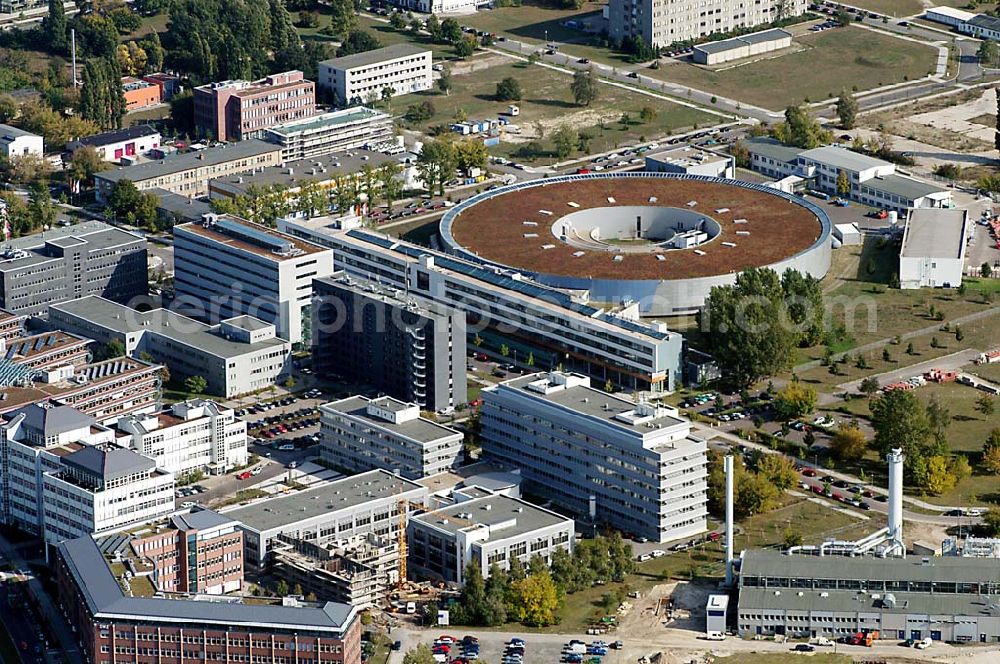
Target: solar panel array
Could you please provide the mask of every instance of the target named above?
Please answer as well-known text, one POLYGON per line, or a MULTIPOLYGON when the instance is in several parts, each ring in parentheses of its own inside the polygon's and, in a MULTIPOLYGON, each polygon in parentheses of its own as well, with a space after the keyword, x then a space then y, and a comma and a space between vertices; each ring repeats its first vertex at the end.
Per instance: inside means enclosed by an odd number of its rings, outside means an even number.
POLYGON ((227 219, 220 219, 214 223, 216 229, 226 234, 280 253, 289 253, 295 248, 292 242, 272 235, 261 230, 227 219))
POLYGON ((51 333, 25 339, 10 341, 5 356, 6 359, 10 359, 16 356, 24 356, 41 351, 44 348, 53 346, 59 341, 58 334, 51 333))
POLYGON ((32 369, 6 359, 0 359, 0 386, 7 387, 21 385, 25 384, 31 377, 36 372, 32 369))

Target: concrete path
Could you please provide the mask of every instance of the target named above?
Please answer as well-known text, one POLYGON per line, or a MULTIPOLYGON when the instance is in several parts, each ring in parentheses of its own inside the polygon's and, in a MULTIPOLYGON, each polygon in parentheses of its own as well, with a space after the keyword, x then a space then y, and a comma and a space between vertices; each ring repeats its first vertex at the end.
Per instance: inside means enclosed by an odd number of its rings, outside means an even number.
MULTIPOLYGON (((920 362, 915 364, 874 375, 882 386, 923 374, 933 369, 940 369, 944 371, 954 371, 970 363, 980 355, 981 351, 974 349, 967 349, 944 356, 920 362)), ((860 379, 837 385, 837 391, 857 393, 861 383, 860 379)))

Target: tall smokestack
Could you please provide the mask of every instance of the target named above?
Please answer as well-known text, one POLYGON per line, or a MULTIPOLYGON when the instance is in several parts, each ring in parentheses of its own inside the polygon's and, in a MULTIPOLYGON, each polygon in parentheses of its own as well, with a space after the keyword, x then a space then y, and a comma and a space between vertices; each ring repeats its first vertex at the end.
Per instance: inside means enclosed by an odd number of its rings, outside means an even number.
POLYGON ((726 478, 725 509, 725 542, 726 552, 725 556, 726 568, 726 578, 725 582, 727 587, 731 587, 733 580, 733 523, 734 513, 733 504, 734 486, 733 455, 728 455, 724 457, 724 470, 726 478))
POLYGON ((900 448, 890 450, 886 457, 888 464, 888 530, 887 537, 890 543, 890 549, 887 553, 901 556, 905 556, 905 544, 903 538, 903 468, 904 456, 900 448))
POLYGON ((77 73, 76 58, 75 35, 75 29, 71 29, 71 49, 72 67, 73 87, 76 88, 77 86, 77 73))

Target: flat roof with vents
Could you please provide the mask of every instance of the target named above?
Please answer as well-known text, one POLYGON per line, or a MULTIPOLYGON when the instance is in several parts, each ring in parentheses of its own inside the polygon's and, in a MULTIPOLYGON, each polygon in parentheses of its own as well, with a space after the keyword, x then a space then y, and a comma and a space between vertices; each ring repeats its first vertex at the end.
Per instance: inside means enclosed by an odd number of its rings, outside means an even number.
POLYGON ((194 222, 175 226, 174 233, 190 233, 236 249, 252 253, 278 261, 295 259, 310 254, 329 250, 232 215, 220 215, 210 222, 202 223, 194 222))
POLYGON ((497 540, 526 535, 542 528, 572 523, 572 519, 519 499, 500 494, 493 494, 457 503, 451 506, 415 516, 412 520, 441 531, 452 534, 460 530, 484 527, 489 530, 489 539, 497 540))
POLYGON ((428 494, 427 489, 416 483, 383 470, 374 470, 335 481, 316 488, 271 498, 258 503, 223 511, 226 516, 257 532, 275 531, 294 527, 298 523, 320 517, 335 519, 335 512, 353 509, 370 501, 381 499, 405 499, 421 503, 428 494))

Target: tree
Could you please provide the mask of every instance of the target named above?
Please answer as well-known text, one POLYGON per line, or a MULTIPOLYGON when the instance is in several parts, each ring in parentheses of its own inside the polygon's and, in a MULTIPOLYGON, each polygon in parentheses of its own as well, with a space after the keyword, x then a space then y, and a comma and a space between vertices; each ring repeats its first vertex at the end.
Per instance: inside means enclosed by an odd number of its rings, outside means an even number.
POLYGON ((103 129, 119 128, 126 109, 126 104, 121 83, 121 73, 116 56, 100 59, 90 60, 85 67, 80 95, 80 115, 86 120, 90 120, 103 129))
POLYGON ((335 53, 337 58, 373 50, 383 47, 381 43, 377 38, 367 31, 359 29, 353 29, 348 34, 335 53))
POLYGON ((997 43, 992 39, 986 37, 981 43, 977 51, 977 57, 981 65, 985 67, 992 67, 996 62, 998 58, 998 52, 997 43))
POLYGON ((439 73, 439 77, 437 81, 437 86, 439 90, 447 96, 449 95, 453 85, 450 67, 443 67, 439 73))
POLYGON ((656 109, 650 106, 644 106, 640 111, 640 119, 643 123, 647 123, 651 122, 656 119, 657 115, 656 109))
POLYGON ((403 183, 399 178, 400 167, 396 164, 392 163, 385 163, 378 167, 377 171, 377 175, 380 186, 380 191, 388 209, 391 213, 393 204, 402 194, 403 190, 403 183))
POLYGON ((592 67, 585 71, 579 70, 575 72, 571 86, 571 91, 576 104, 582 106, 590 106, 598 97, 598 81, 592 67))
POLYGON ((995 400, 992 395, 985 393, 976 398, 975 409, 987 417, 991 416, 994 412, 995 408, 995 400))
POLYGON ((561 160, 569 156, 576 147, 578 142, 578 135, 576 131, 567 125, 561 125, 552 136, 557 158, 561 160))
POLYGON ((441 23, 436 14, 431 14, 426 21, 425 28, 431 37, 432 40, 436 42, 440 42, 444 39, 442 33, 443 29, 441 23))
POLYGON ((786 456, 778 454, 764 454, 757 466, 757 473, 762 475, 780 491, 784 491, 795 486, 798 476, 794 462, 786 456))
POLYGON ((456 57, 464 59, 472 55, 476 49, 476 41, 472 38, 466 38, 464 37, 455 42, 453 46, 456 57))
POLYGON ((980 276, 983 278, 990 278, 992 275, 992 268, 988 262, 984 262, 980 268, 980 276))
POLYGON ((520 101, 522 96, 521 84, 513 77, 506 77, 496 84, 496 90, 495 99, 498 101, 520 101))
POLYGON ((889 390, 870 402, 871 420, 875 433, 872 446, 883 455, 895 448, 901 448, 906 455, 906 462, 912 471, 912 465, 917 459, 927 457, 927 445, 932 437, 932 431, 925 408, 911 391, 897 390, 889 390))
POLYGON ((404 117, 408 122, 417 123, 425 122, 431 119, 436 112, 436 108, 431 101, 426 100, 417 104, 413 104, 407 107, 404 117))
POLYGON ((287 583, 284 579, 280 579, 277 584, 275 592, 277 596, 284 597, 289 594, 289 588, 287 583))
POLYGON ((982 464, 985 469, 994 474, 1000 475, 1000 428, 996 428, 991 431, 984 444, 982 458, 982 464))
POLYGON ((28 211, 34 228, 45 227, 51 227, 57 216, 57 209, 51 197, 47 184, 40 181, 36 181, 30 184, 29 190, 28 211))
POLYGON ((330 32, 332 36, 341 36, 346 35, 356 28, 357 24, 357 16, 353 0, 332 0, 323 4, 331 13, 330 32))
POLYGON ((430 647, 425 643, 420 643, 414 648, 408 651, 403 658, 403 664, 437 664, 430 647))
POLYGON ((162 70, 164 62, 164 51, 158 33, 154 31, 140 41, 140 45, 146 54, 148 71, 157 72, 162 70))
POLYGON ((473 624, 481 624, 485 608, 486 595, 485 584, 480 567, 475 561, 470 561, 466 567, 464 575, 465 584, 462 589, 459 601, 467 621, 473 624))
POLYGON ((50 51, 58 55, 66 54, 68 50, 68 25, 62 0, 48 0, 48 13, 42 24, 43 33, 47 40, 50 51))
POLYGON ((877 378, 873 376, 869 376, 862 380, 859 385, 859 391, 866 396, 870 398, 872 396, 877 393, 880 388, 879 382, 877 378))
POLYGON ((949 409, 938 399, 936 395, 932 395, 926 407, 927 419, 933 437, 939 449, 947 449, 947 437, 946 432, 952 421, 952 417, 949 409))
POLYGON ((838 459, 849 462, 855 462, 861 459, 867 449, 867 439, 856 423, 842 423, 838 428, 831 442, 831 450, 838 459))
POLYGON ((776 323, 782 320, 784 295, 779 278, 774 271, 766 268, 749 268, 738 275, 735 284, 713 287, 699 316, 701 329, 709 333, 711 353, 737 385, 747 386, 760 379, 774 374, 788 365, 798 335, 787 326, 776 323))
POLYGON ((1000 509, 994 509, 988 510, 982 518, 982 522, 987 536, 992 537, 1000 537, 1000 509))
POLYGON ((844 89, 841 94, 836 104, 836 112, 843 129, 853 129, 855 125, 859 107, 857 100, 848 90, 844 89))
MULTIPOLYGON (((193 375, 186 378, 184 382, 185 389, 192 394, 199 394, 203 393, 207 386, 207 382, 204 377, 197 375, 193 375)), ((287 587, 286 590, 284 594, 287 594, 287 587)))
POLYGON ((446 138, 425 142, 417 160, 417 169, 429 193, 433 193, 436 186, 440 195, 444 195, 444 184, 452 177, 457 165, 457 156, 454 143, 446 138))
POLYGON ((485 169, 488 162, 488 153, 483 142, 475 139, 467 139, 455 143, 456 166, 467 174, 471 174, 474 169, 485 169))
POLYGON ((940 495, 953 489, 956 483, 956 479, 951 472, 948 460, 944 455, 936 455, 931 457, 927 461, 927 477, 924 487, 931 495, 940 495))
POLYGON ((443 20, 440 25, 440 32, 441 40, 447 43, 454 44, 466 38, 458 21, 454 18, 449 17, 443 20))
POLYGON ((817 121, 805 110, 798 106, 789 106, 785 112, 785 121, 776 126, 774 130, 775 137, 782 141, 786 145, 808 149, 814 148, 830 140, 830 133, 822 129, 817 121))
POLYGON ((403 14, 398 11, 394 11, 390 17, 389 22, 390 26, 394 29, 400 31, 404 30, 408 25, 403 14))
POLYGON ((818 397, 815 389, 808 385, 797 380, 792 380, 783 388, 779 390, 774 399, 774 408, 776 417, 785 420, 798 418, 809 414, 815 409, 818 397))
POLYGON ((850 179, 846 171, 840 170, 837 177, 836 184, 837 193, 841 196, 845 197, 849 195, 851 190, 851 184, 850 179))
POLYGON ((9 160, 3 160, 2 168, 8 180, 17 184, 29 184, 33 182, 49 180, 52 170, 51 162, 39 155, 28 152, 28 154, 16 155, 11 156, 9 160))
POLYGON ((784 296, 784 307, 787 321, 798 335, 797 344, 804 347, 814 346, 822 341, 825 330, 825 310, 822 291, 819 280, 812 276, 789 268, 782 274, 781 283, 784 296))
POLYGON ((512 588, 517 600, 515 607, 515 614, 518 620, 527 626, 542 627, 554 624, 556 620, 555 614, 559 605, 558 591, 549 572, 545 571, 513 583, 512 588))
POLYGON ((107 200, 107 208, 116 220, 123 219, 139 205, 140 193, 133 182, 127 179, 122 179, 117 182, 107 200))
POLYGON ((124 357, 126 353, 126 349, 123 342, 118 339, 113 339, 95 349, 94 355, 96 360, 99 361, 124 357))
POLYGON ((148 57, 145 51, 138 43, 134 41, 119 45, 116 52, 116 58, 121 72, 126 75, 137 76, 145 74, 148 61, 148 57))
POLYGON ((786 548, 790 548, 803 545, 803 536, 799 531, 793 530, 787 527, 783 534, 783 542, 786 548))

